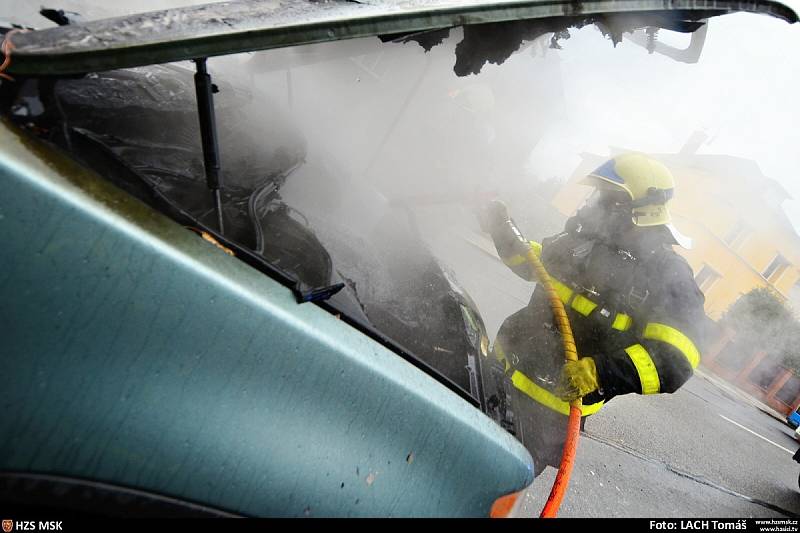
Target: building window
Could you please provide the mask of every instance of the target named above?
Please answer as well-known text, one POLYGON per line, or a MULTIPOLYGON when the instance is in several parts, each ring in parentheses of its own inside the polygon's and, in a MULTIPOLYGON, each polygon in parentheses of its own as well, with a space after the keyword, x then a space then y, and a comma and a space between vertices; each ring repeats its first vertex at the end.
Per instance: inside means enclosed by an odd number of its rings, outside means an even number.
POLYGON ((748 380, 766 392, 767 392, 775 381, 781 374, 784 369, 766 356, 748 375, 748 380))
POLYGON ((800 396, 800 379, 792 375, 775 395, 776 398, 787 406, 792 407, 800 396))
POLYGON ((798 281, 789 289, 788 294, 788 300, 792 309, 793 309, 797 318, 800 319, 800 281, 798 281))
POLYGON ((737 221, 734 225, 728 232, 725 236, 723 240, 730 248, 735 249, 743 242, 746 232, 746 227, 741 221, 737 221))
POLYGON ((695 276, 695 280, 698 286, 702 292, 706 293, 711 287, 721 276, 708 265, 704 265, 697 275, 695 276))
POLYGON ((776 256, 766 269, 762 273, 763 277, 772 283, 776 282, 790 264, 782 255, 778 254, 776 256))

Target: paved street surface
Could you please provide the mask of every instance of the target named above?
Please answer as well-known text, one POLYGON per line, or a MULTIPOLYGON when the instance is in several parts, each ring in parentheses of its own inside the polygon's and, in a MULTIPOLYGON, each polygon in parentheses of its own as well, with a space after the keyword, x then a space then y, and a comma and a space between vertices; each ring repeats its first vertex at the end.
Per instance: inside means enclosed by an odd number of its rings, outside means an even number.
MULTIPOLYGON (((791 459, 798 446, 789 427, 759 410, 731 391, 716 385, 702 374, 697 374, 676 394, 651 397, 632 395, 616 398, 598 414, 587 420, 586 429, 580 440, 575 469, 559 515, 563 517, 783 517, 800 514, 799 465, 791 459)), ((516 516, 539 516, 555 476, 555 470, 548 468, 519 501, 515 511, 516 516)))

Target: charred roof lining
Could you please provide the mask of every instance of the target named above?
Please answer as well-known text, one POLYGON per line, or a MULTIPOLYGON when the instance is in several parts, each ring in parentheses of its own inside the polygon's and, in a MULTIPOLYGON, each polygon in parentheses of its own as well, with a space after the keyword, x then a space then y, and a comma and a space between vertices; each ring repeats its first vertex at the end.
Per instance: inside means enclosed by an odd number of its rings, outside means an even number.
MULTIPOLYGON (((655 27, 683 33, 691 33, 704 26, 704 19, 725 14, 725 11, 658 11, 569 17, 557 17, 464 26, 464 38, 456 47, 454 72, 459 76, 478 74, 486 63, 501 64, 520 48, 525 41, 531 41, 547 33, 555 33, 552 46, 556 48, 558 39, 568 39, 569 35, 565 30, 595 24, 615 46, 622 40, 622 34, 640 29, 655 27)), ((442 43, 450 29, 415 34, 394 39, 405 42, 414 40, 427 51, 442 43)))
POLYGON ((362 3, 339 0, 325 1, 250 0, 241 2, 193 6, 14 34, 13 39, 14 53, 8 72, 24 75, 70 75, 306 44, 381 35, 406 34, 457 27, 497 23, 535 22, 540 19, 586 18, 599 15, 650 12, 712 12, 718 14, 739 11, 767 14, 794 23, 798 18, 794 11, 781 3, 769 0, 590 0, 586 1, 550 0, 522 0, 499 2, 481 2, 461 0, 409 0, 399 3, 388 0, 372 0, 362 3))

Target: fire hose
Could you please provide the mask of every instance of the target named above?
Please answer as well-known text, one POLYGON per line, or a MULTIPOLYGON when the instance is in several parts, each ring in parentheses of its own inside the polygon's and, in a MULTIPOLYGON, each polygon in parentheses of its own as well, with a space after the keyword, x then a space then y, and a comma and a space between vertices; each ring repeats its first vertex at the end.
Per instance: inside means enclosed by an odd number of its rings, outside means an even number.
MULTIPOLYGON (((568 485, 574 463, 580 430, 582 400, 578 398, 570 403, 567 432, 560 465, 548 499, 541 513, 539 518, 555 518, 568 485)), ((578 361, 577 350, 569 321, 564 306, 553 285, 549 275, 541 261, 532 248, 527 253, 527 259, 531 266, 534 275, 544 289, 553 312, 554 319, 561 334, 566 361, 578 361)))

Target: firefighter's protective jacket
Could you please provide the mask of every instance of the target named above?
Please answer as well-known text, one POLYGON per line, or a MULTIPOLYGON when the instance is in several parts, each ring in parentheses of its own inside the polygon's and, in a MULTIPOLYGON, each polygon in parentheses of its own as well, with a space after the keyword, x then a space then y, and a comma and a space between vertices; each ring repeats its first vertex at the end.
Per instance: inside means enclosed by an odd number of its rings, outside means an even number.
MULTIPOLYGON (((673 251, 662 232, 647 228, 653 238, 648 246, 628 246, 608 242, 578 231, 565 232, 543 240, 541 244, 525 240, 512 221, 489 228, 501 259, 520 277, 533 281, 532 271, 525 257, 529 247, 540 256, 568 313, 580 357, 592 356, 596 364, 600 389, 584 397, 583 415, 592 414, 613 396, 630 393, 649 394, 674 392, 689 379, 700 360, 699 344, 705 319, 703 308, 704 298, 695 282, 689 264, 673 251)), ((506 320, 498 334, 494 349, 496 356, 503 361, 515 387, 531 398, 555 411, 568 414, 568 405, 553 394, 564 361, 557 332, 552 323, 552 313, 543 289, 537 287, 528 306, 506 320)))

